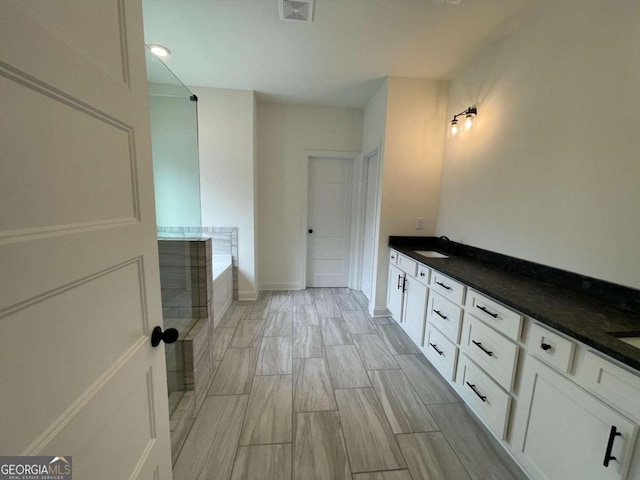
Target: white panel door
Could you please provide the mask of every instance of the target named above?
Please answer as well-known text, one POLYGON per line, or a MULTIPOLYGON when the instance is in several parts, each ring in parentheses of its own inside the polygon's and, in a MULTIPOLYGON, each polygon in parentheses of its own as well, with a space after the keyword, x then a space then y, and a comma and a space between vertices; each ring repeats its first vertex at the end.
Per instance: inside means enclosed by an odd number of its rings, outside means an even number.
POLYGON ((307 287, 347 287, 349 283, 350 260, 353 160, 336 158, 310 158, 308 174, 308 204, 307 287))
POLYGON ((73 456, 73 478, 99 480, 150 478, 171 479, 171 469, 164 347, 151 348, 149 336, 155 325, 162 325, 141 7, 140 0, 64 0, 58 1, 0 0, 0 331, 0 455, 73 456))
POLYGON ((371 301, 374 257, 375 235, 375 229, 377 209, 378 175, 378 154, 376 153, 365 159, 364 165, 365 173, 365 188, 363 241, 362 252, 361 285, 361 292, 371 301))

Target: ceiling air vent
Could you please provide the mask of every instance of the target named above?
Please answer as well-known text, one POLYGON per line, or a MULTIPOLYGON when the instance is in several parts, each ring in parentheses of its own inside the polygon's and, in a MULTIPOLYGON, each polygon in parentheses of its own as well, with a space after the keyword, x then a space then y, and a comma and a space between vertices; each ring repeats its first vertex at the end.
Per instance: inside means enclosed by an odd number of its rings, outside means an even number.
POLYGON ((288 21, 311 22, 313 14, 313 0, 278 0, 280 20, 288 21))

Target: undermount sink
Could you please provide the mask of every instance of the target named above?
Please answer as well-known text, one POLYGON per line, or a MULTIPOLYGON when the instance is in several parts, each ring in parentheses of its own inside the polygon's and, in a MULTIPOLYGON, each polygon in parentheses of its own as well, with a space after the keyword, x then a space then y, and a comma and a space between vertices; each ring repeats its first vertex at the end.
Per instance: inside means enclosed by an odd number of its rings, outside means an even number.
POLYGON ((619 340, 632 346, 640 349, 640 332, 624 332, 622 333, 613 333, 612 335, 616 337, 619 340))
POLYGON ((435 251, 429 250, 413 250, 413 252, 429 258, 449 258, 449 256, 435 251))

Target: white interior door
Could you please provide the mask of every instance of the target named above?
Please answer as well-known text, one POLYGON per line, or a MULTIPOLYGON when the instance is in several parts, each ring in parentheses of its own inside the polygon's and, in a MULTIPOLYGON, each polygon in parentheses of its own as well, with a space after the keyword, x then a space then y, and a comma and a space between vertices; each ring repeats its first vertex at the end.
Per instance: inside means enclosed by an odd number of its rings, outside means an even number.
POLYGON ((141 5, 140 0, 64 0, 60 1, 0 0, 0 331, 0 455, 72 456, 74 479, 171 479, 171 469, 164 347, 152 348, 148 336, 155 325, 162 324, 160 298, 141 5))
POLYGON ((337 158, 313 158, 309 158, 308 180, 308 200, 307 287, 347 287, 349 283, 351 234, 353 160, 337 158))
POLYGON ((376 216, 377 210, 378 174, 378 152, 366 158, 364 164, 365 185, 364 218, 362 256, 361 281, 361 292, 371 301, 373 270, 376 216))

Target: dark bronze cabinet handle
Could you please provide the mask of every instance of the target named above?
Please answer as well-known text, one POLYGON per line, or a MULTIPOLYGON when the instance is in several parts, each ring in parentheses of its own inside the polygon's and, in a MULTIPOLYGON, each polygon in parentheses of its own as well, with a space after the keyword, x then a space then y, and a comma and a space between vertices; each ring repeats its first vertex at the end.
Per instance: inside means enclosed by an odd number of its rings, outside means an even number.
POLYGON ((407 280, 406 276, 403 280, 402 290, 404 293, 407 289, 407 280))
POLYGON ((402 275, 398 275, 398 282, 397 289, 400 289, 401 287, 401 285, 402 275))
POLYGON ((438 353, 438 354, 442 356, 443 355, 443 351, 439 350, 435 344, 431 343, 428 344, 438 353))
POLYGON ((444 315, 439 311, 434 309, 433 311, 439 316, 443 319, 447 320, 448 318, 448 317, 444 315))
POLYGON ((425 272, 420 272, 420 277, 425 277, 425 272))
POLYGON ((478 342, 474 340, 472 340, 472 343, 478 347, 480 349, 486 354, 489 356, 493 356, 493 352, 488 350, 483 347, 481 342, 478 342))
POLYGON ((619 432, 618 432, 616 427, 612 425, 610 432, 605 453, 603 465, 604 467, 608 467, 611 460, 617 461, 616 457, 611 455, 615 438, 615 437, 623 435, 619 432))
POLYGON ((489 310, 482 306, 476 305, 476 309, 477 308, 481 310, 487 314, 493 317, 493 318, 497 318, 499 314, 490 312, 489 310))
POLYGON ((486 402, 486 399, 487 397, 480 394, 476 389, 475 384, 470 384, 469 382, 465 382, 479 398, 484 402, 486 402))
POLYGON ((452 288, 443 283, 437 281, 435 282, 438 286, 439 285, 447 290, 451 290, 452 288))
POLYGON ((551 349, 553 347, 549 344, 545 343, 541 343, 540 348, 545 351, 547 351, 551 349))

